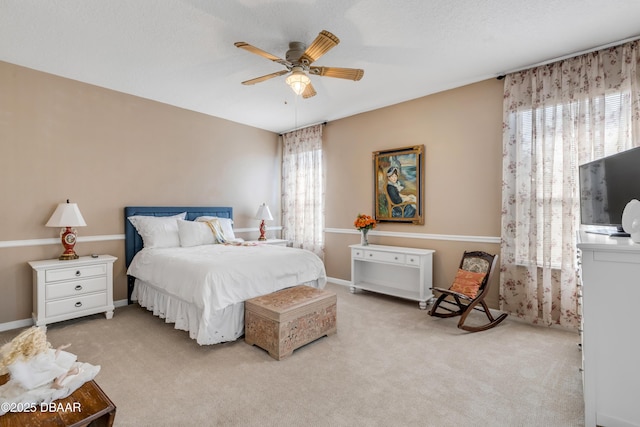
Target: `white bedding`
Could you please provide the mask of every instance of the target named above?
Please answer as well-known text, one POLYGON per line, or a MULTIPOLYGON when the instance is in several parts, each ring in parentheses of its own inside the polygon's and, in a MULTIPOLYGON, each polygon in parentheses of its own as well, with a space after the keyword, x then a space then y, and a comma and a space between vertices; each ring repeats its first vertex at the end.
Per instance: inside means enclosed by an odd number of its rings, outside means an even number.
POLYGON ((239 246, 217 244, 191 247, 163 248, 146 248, 137 253, 130 264, 127 274, 136 278, 134 296, 140 304, 169 322, 176 323, 176 328, 189 331, 191 336, 200 344, 210 344, 237 339, 243 333, 243 302, 248 299, 304 283, 323 288, 326 283, 326 274, 323 262, 310 251, 273 245, 239 246))

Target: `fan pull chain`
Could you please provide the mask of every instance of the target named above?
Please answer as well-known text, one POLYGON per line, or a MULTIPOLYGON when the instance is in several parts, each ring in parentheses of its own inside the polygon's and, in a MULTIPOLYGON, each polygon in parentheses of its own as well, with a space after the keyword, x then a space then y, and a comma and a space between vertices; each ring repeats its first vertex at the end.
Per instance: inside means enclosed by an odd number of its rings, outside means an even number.
POLYGON ((298 127, 298 100, 299 96, 297 95, 295 95, 294 100, 294 129, 297 129, 298 127))

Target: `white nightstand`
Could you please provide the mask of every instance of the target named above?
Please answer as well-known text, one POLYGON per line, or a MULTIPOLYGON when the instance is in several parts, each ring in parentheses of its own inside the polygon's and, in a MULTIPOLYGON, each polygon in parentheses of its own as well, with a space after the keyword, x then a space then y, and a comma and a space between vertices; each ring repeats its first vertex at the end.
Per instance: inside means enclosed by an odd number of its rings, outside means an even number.
POLYGON ((58 260, 58 259, 28 262, 33 270, 33 319, 36 326, 41 326, 52 323, 103 312, 108 320, 113 317, 113 264, 118 258, 108 255, 100 255, 96 257, 84 256, 74 260, 58 260))
POLYGON ((287 240, 283 239, 268 239, 264 241, 255 240, 251 241, 248 242, 250 243, 267 244, 272 245, 285 246, 289 246, 290 244, 291 243, 287 240))

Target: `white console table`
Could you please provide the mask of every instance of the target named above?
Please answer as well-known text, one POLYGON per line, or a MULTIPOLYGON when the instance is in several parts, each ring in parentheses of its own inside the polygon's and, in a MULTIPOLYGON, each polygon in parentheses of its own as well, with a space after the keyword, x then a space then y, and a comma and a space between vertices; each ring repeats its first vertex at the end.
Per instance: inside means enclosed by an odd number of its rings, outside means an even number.
POLYGON ((427 303, 433 296, 431 289, 432 283, 433 250, 377 245, 357 245, 350 245, 351 251, 351 292, 355 293, 357 289, 372 291, 412 300, 419 301, 420 309, 426 309, 427 303))
POLYGON ((585 426, 640 426, 640 370, 639 366, 640 346, 637 317, 638 303, 640 299, 640 244, 633 243, 630 238, 612 237, 580 232, 577 246, 581 252, 583 326, 582 324, 583 381, 585 408, 585 426))

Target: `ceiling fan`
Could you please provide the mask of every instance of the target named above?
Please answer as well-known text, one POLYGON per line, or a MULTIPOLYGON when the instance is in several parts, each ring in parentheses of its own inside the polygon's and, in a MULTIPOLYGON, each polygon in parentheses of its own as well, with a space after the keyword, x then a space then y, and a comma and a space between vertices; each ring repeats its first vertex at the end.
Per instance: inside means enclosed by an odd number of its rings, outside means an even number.
POLYGON ((308 98, 317 95, 307 74, 345 79, 357 81, 363 77, 365 71, 361 69, 315 66, 310 65, 317 60, 340 42, 339 38, 324 29, 308 47, 302 42, 290 42, 284 60, 245 42, 235 42, 235 46, 283 65, 287 69, 242 82, 245 85, 252 85, 276 77, 289 74, 286 81, 296 93, 304 98, 308 98))

